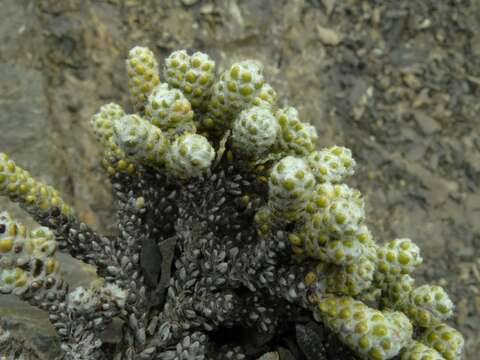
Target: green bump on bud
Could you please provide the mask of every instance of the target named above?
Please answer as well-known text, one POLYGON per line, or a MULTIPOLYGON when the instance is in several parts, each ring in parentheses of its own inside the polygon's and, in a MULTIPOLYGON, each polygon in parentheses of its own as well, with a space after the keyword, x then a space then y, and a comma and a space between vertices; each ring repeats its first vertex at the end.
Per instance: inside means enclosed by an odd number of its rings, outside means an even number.
MULTIPOLYGON (((355 332, 358 334, 365 334, 369 329, 368 324, 369 323, 365 321, 358 323, 355 327, 355 332)), ((364 314, 362 313, 356 313, 359 314, 364 314)), ((356 319, 358 317, 357 315, 356 319)))
POLYGON ((337 223, 341 225, 342 224, 345 222, 346 218, 345 214, 340 213, 336 215, 335 219, 337 223))
POLYGON ((240 74, 240 67, 239 65, 235 65, 231 67, 230 74, 233 79, 238 79, 240 74))
POLYGON ((370 347, 370 342, 367 336, 364 336, 360 338, 358 342, 358 346, 363 349, 366 349, 370 347))
POLYGON ((409 261, 410 263, 410 258, 407 253, 403 252, 400 252, 398 256, 398 260, 401 265, 408 265, 409 261))
POLYGON ((242 73, 241 78, 244 83, 248 83, 252 81, 252 74, 248 71, 246 71, 242 73))
POLYGON ((179 151, 180 155, 185 156, 183 157, 187 156, 188 152, 188 147, 186 145, 182 145, 181 147, 180 145, 179 151))
POLYGON ((295 181, 291 179, 287 179, 282 182, 282 186, 285 190, 290 191, 290 192, 294 190, 296 185, 295 181))
POLYGON ((248 96, 252 94, 254 90, 252 87, 248 86, 243 86, 240 88, 240 92, 244 97, 248 96))
POLYGON ((386 260, 391 263, 395 262, 397 260, 396 257, 396 253, 391 251, 387 252, 386 256, 386 260))

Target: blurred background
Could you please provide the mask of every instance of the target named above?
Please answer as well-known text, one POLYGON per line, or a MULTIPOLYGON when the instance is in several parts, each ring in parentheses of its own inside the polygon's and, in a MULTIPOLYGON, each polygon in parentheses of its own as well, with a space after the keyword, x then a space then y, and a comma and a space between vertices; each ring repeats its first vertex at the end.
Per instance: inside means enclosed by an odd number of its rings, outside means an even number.
MULTIPOLYGON (((343 145, 351 148, 359 166, 357 173, 350 183, 360 189, 366 198, 369 224, 378 241, 387 241, 397 237, 410 237, 421 246, 424 263, 417 275, 421 280, 445 286, 456 304, 454 324, 466 337, 467 359, 475 359, 480 351, 480 98, 480 0, 394 0, 390 1, 330 0, 118 0, 104 1, 82 0, 0 0, 0 151, 9 153, 16 162, 59 189, 86 222, 105 234, 115 233, 114 214, 109 186, 100 163, 100 150, 89 127, 90 117, 104 104, 112 101, 127 105, 127 89, 124 59, 129 49, 135 45, 148 46, 153 50, 162 66, 164 58, 175 49, 202 50, 214 58, 220 71, 239 59, 251 58, 263 61, 267 81, 275 87, 282 105, 296 106, 304 120, 317 126, 321 146, 343 145)), ((55 341, 45 316, 3 295, 0 299, 0 317, 3 324, 22 332, 42 354, 53 351, 55 341)), ((76 283, 85 281, 87 274, 74 270, 76 263, 65 257, 65 273, 76 283)), ((11 210, 23 220, 27 217, 2 198, 0 208, 11 210)))

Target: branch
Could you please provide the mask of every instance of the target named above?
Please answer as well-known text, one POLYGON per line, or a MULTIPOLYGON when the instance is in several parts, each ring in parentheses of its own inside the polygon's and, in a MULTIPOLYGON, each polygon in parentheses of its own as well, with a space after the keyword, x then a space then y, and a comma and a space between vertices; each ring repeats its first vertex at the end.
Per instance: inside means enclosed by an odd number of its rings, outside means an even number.
POLYGON ((78 287, 70 292, 68 284, 62 279, 59 270, 59 264, 54 258, 57 247, 53 232, 44 226, 28 232, 24 225, 13 220, 8 213, 4 212, 0 214, 0 293, 14 295, 34 306, 48 312, 50 321, 59 335, 65 354, 65 359, 75 359, 79 354, 86 359, 99 359, 103 357, 100 347, 102 343, 99 337, 100 332, 104 330, 105 326, 125 307, 127 292, 113 283, 104 283, 102 279, 94 283, 92 288, 78 287))
POLYGON ((57 190, 32 177, 30 173, 18 166, 4 153, 0 153, 0 194, 8 197, 11 201, 16 202, 39 224, 47 227, 54 232, 60 250, 68 252, 74 257, 97 267, 100 276, 109 275, 108 267, 117 264, 114 252, 114 245, 108 238, 99 236, 88 226, 75 217, 72 210, 60 196, 57 190))

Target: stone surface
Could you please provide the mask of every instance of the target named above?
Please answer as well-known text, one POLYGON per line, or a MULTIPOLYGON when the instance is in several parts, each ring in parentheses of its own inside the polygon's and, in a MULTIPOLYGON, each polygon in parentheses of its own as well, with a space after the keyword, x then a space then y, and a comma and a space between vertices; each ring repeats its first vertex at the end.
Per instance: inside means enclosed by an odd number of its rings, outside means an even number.
MULTIPOLYGON (((49 124, 48 105, 44 87, 44 78, 39 71, 11 63, 0 63, 0 142, 1 146, 0 151, 16 155, 12 157, 16 163, 25 168, 40 179, 52 183, 54 170, 54 150, 49 124)), ((0 207, 8 209, 21 218, 27 220, 18 210, 16 206, 12 206, 7 199, 0 198, 0 207)))
POLYGON ((54 328, 48 321, 48 317, 44 312, 31 307, 27 304, 19 303, 16 297, 1 295, 0 302, 0 326, 11 333, 13 337, 28 341, 28 346, 39 357, 45 359, 51 358, 60 355, 60 350, 59 343, 54 328))
POLYGON ((439 2, 432 0, 387 2, 314 0, 266 1, 249 0, 199 1, 187 7, 177 0, 167 0, 157 7, 153 2, 112 0, 107 2, 72 0, 0 1, 0 151, 9 152, 17 162, 58 187, 83 219, 106 234, 114 234, 114 212, 108 187, 99 162, 99 149, 88 126, 89 118, 102 104, 113 101, 126 106, 126 84, 123 59, 129 48, 136 44, 147 45, 157 54, 160 64, 169 52, 180 48, 207 51, 223 69, 237 59, 254 58, 264 62, 266 77, 280 96, 280 104, 297 106, 302 118, 313 123, 319 131, 321 147, 336 144, 351 147, 359 166, 359 172, 351 181, 366 197, 369 223, 378 241, 387 241, 398 236, 410 236, 420 244, 425 263, 418 272, 419 278, 445 285, 457 305, 454 323, 466 337, 467 359, 480 352, 479 326, 480 260, 480 232, 477 207, 480 179, 480 121, 480 67, 478 27, 479 2, 439 2), (322 38, 317 25, 341 35, 341 41, 322 38))

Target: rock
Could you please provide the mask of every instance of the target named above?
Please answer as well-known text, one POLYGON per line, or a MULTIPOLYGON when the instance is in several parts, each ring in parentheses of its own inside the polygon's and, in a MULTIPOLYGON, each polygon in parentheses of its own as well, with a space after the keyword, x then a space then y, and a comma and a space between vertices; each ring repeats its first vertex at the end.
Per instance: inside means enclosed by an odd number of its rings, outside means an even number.
POLYGON ((473 171, 480 174, 480 152, 479 152, 474 149, 470 149, 465 152, 465 159, 468 164, 469 164, 473 171))
POLYGON ((480 221, 479 223, 480 215, 480 194, 467 194, 465 201, 465 207, 467 216, 467 220, 472 228, 472 230, 478 234, 480 234, 480 221))
POLYGON ((424 157, 427 150, 427 146, 423 143, 417 142, 418 143, 413 143, 409 146, 407 151, 405 155, 408 160, 416 161, 420 160, 424 157))
POLYGON ((55 256, 59 260, 60 264, 60 273, 63 279, 68 282, 71 288, 79 286, 88 286, 94 281, 98 278, 96 274, 96 268, 92 266, 74 258, 68 254, 57 252, 55 256))
MULTIPOLYGON (((136 44, 151 46, 161 63, 169 52, 181 48, 208 52, 217 62, 220 71, 233 61, 254 58, 264 62, 266 79, 280 95, 279 106, 298 106, 302 118, 321 129, 319 146, 348 143, 356 155, 360 169, 352 180, 360 190, 371 189, 384 194, 365 199, 378 217, 369 217, 377 239, 386 239, 392 235, 411 236, 423 244, 425 263, 419 275, 427 273, 431 279, 446 276, 456 298, 465 300, 468 315, 454 320, 466 338, 466 358, 474 358, 480 352, 479 323, 464 280, 457 281, 455 266, 460 258, 469 263, 474 261, 479 230, 476 195, 479 191, 480 169, 477 95, 480 78, 477 70, 480 51, 480 33, 474 31, 478 20, 475 1, 459 6, 451 2, 438 2, 434 18, 421 1, 369 2, 325 0, 240 0, 217 1, 177 0, 163 3, 136 0, 95 2, 40 0, 35 2, 3 0, 0 15, 0 151, 8 152, 20 165, 33 169, 35 175, 61 188, 84 220, 107 234, 114 233, 114 209, 109 187, 100 164, 101 151, 88 126, 89 117, 103 104, 112 101, 127 105, 124 59, 126 50, 136 44), (473 147, 449 148, 448 139, 472 136, 473 147), (34 143, 22 142, 21 131, 32 133, 34 143), (54 134, 56 148, 48 150, 48 135, 54 134), (14 83, 21 83, 20 91, 9 93, 14 83), (368 87, 374 88, 371 98, 364 96, 368 87), (377 148, 364 145, 371 141, 377 144, 377 148), (375 170, 375 179, 367 176, 375 170), (355 78, 365 83, 357 86, 355 78), (36 129, 25 129, 33 123, 36 129), (400 154, 393 160, 390 154, 400 154), (456 197, 461 192, 465 200, 456 197)), ((161 283, 169 280, 170 274, 162 270, 161 283)), ((250 357, 255 358, 270 350, 262 348, 250 357)), ((332 347, 331 358, 339 359, 337 348, 332 347)), ((164 261, 162 267, 169 270, 170 261, 164 261)), ((0 207, 5 208, 7 201, 0 198, 0 207)), ((81 282, 79 273, 73 281, 81 282)))
POLYGON ((456 183, 443 179, 432 174, 427 173, 422 175, 421 180, 428 190, 425 195, 426 199, 430 206, 435 207, 440 205, 444 203, 448 198, 449 194, 458 191, 458 186, 456 183))
POLYGON ((191 6, 197 3, 199 1, 197 0, 182 0, 182 4, 186 6, 191 6))
POLYGON ((38 64, 38 60, 43 54, 44 47, 40 46, 42 38, 42 33, 37 30, 39 25, 35 15, 36 6, 26 6, 26 4, 18 1, 9 1, 1 3, 0 26, 0 63, 16 63, 20 65, 33 67, 38 64))
POLYGON ((325 8, 327 16, 330 16, 332 13, 335 7, 336 0, 322 0, 322 3, 325 8))
POLYGON ((259 358, 257 359, 260 360, 279 360, 279 354, 276 352, 270 352, 265 354, 259 358))
POLYGON ((403 77, 403 79, 407 86, 408 86, 413 89, 415 89, 417 90, 421 88, 422 84, 421 80, 414 74, 411 72, 407 72, 403 77))
POLYGON ((228 7, 228 11, 230 14, 233 20, 239 27, 243 28, 245 24, 244 18, 242 14, 242 11, 236 1, 230 1, 228 7))
POLYGON ((18 340, 25 342, 25 346, 30 349, 37 356, 41 359, 53 359, 60 355, 60 351, 59 342, 57 336, 53 327, 48 320, 47 314, 45 312, 32 307, 25 303, 18 301, 16 297, 3 295, 0 298, 0 326, 5 330, 10 332, 12 337, 18 340))
POLYGON ((414 117, 423 134, 426 135, 431 135, 441 130, 441 127, 439 123, 431 117, 426 114, 426 113, 419 111, 415 111, 414 113, 414 117))
POLYGON ((326 45, 329 45, 336 46, 340 44, 342 40, 342 35, 339 33, 331 29, 318 25, 317 26, 317 33, 319 37, 320 41, 326 45))
POLYGON ((480 56, 480 33, 476 32, 472 37, 471 40, 471 44, 472 50, 475 55, 476 56, 480 56))

